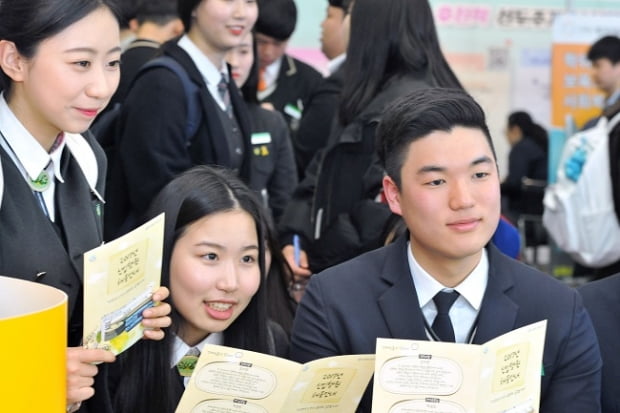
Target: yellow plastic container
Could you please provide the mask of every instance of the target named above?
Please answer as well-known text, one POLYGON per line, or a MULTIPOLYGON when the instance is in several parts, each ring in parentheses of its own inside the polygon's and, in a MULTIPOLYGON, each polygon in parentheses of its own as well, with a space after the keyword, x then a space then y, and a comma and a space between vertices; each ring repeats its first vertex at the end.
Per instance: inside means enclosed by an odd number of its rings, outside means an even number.
POLYGON ((62 413, 66 411, 66 378, 67 296, 61 290, 32 282, 0 276, 0 412, 23 413, 41 412, 50 413, 62 413))

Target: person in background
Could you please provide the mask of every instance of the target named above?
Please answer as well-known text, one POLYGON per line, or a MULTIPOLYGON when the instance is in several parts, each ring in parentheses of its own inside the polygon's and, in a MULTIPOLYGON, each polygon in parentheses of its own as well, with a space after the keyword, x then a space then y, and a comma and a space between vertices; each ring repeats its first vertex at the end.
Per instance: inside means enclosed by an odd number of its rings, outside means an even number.
POLYGON ((260 193, 263 198, 265 206, 269 208, 276 223, 290 198, 293 191, 298 182, 292 146, 287 125, 282 115, 277 111, 265 109, 259 105, 256 95, 258 79, 258 65, 255 56, 256 47, 252 33, 248 33, 241 41, 239 45, 227 53, 227 60, 231 69, 231 75, 237 86, 241 91, 247 106, 251 126, 252 160, 250 179, 250 187, 260 193))
POLYGON ((507 121, 506 136, 511 147, 508 160, 508 173, 501 185, 502 196, 505 203, 504 214, 515 224, 522 213, 542 215, 543 209, 542 199, 544 194, 544 186, 547 182, 548 170, 548 135, 546 130, 541 126, 533 121, 530 115, 523 111, 517 111, 510 114, 507 121), (542 187, 537 191, 530 191, 524 190, 524 179, 537 181, 542 187))
POLYGON ((177 0, 145 0, 137 7, 136 16, 137 26, 135 30, 135 39, 130 42, 124 50, 121 56, 121 77, 118 89, 111 99, 110 105, 119 102, 123 102, 131 83, 142 66, 159 53, 159 47, 167 41, 180 36, 183 32, 183 24, 177 13, 177 0))
MULTIPOLYGON (((87 130, 98 112, 104 108, 118 85, 120 52, 119 25, 112 5, 102 0, 3 0, 0 5, 0 160, 4 187, 0 212, 0 274, 48 285, 62 290, 68 295, 67 411, 76 411, 82 402, 91 398, 94 392, 105 394, 105 364, 94 364, 114 361, 113 353, 100 349, 86 349, 81 346, 83 330, 83 253, 102 244, 102 214, 106 161, 101 147, 87 130)), ((162 304, 144 311, 145 338, 160 340, 164 334, 161 328, 170 325, 170 305, 162 304)), ((168 289, 160 288, 153 296, 155 303, 167 298, 168 289)), ((83 409, 91 407, 89 399, 83 409)))
MULTIPOLYGON (((605 101, 602 115, 609 120, 620 111, 620 38, 616 36, 605 36, 594 43, 590 48, 587 55, 592 64, 592 77, 597 87, 605 94, 605 101)), ((615 211, 619 223, 620 221, 620 126, 616 126, 609 134, 609 144, 610 170, 615 211)), ((573 269, 573 276, 584 276, 590 279, 599 279, 620 272, 620 260, 604 267, 596 268, 588 268, 576 262, 573 269)), ((586 129, 595 125, 600 117, 595 117, 587 122, 582 129, 586 129)))
MULTIPOLYGON (((604 94, 603 111, 612 106, 620 99, 620 38, 616 36, 610 35, 599 39, 590 46, 587 55, 587 59, 591 62, 592 68, 592 79, 597 88, 604 94)), ((600 116, 598 116, 586 122, 582 129, 586 129, 595 125, 600 116)))
MULTIPOLYGON (((611 188, 615 215, 618 223, 620 223, 620 125, 616 125, 609 133, 608 142, 610 172, 611 178, 611 188)), ((597 280, 620 272, 620 259, 603 267, 593 268, 588 268, 576 262, 573 271, 573 276, 584 276, 590 280, 597 280)), ((620 99, 604 110, 603 116, 610 120, 620 112, 620 99)))
POLYGON ((339 98, 344 82, 343 64, 346 58, 346 49, 348 44, 349 26, 349 9, 351 2, 347 0, 329 0, 326 15, 321 25, 321 49, 323 53, 329 60, 328 68, 329 76, 323 79, 309 99, 304 109, 295 141, 295 152, 297 156, 296 160, 300 179, 302 179, 305 171, 316 152, 325 147, 338 110, 339 98))
POLYGON ((348 25, 345 21, 345 17, 349 14, 349 10, 350 0, 329 0, 324 19, 321 24, 321 50, 328 60, 328 71, 331 75, 340 68, 346 57, 346 51, 348 43, 348 25))
POLYGON ((260 11, 255 28, 259 66, 259 80, 257 96, 260 102, 268 107, 272 107, 282 113, 287 121, 291 138, 295 142, 300 120, 309 98, 321 82, 322 76, 319 72, 309 65, 287 54, 286 50, 289 40, 295 29, 297 22, 297 10, 294 0, 258 0, 258 6, 260 11))
POLYGON ((392 214, 382 198, 381 183, 383 171, 379 165, 375 149, 375 131, 388 103, 412 91, 438 86, 460 87, 460 83, 441 52, 431 9, 427 0, 355 0, 350 19, 350 38, 343 70, 345 82, 340 101, 338 122, 332 129, 327 147, 313 158, 304 178, 297 187, 279 223, 284 254, 297 278, 304 277, 382 245, 389 231, 388 224, 392 214), (295 259, 295 237, 300 240, 299 260, 295 259))
POLYGON ((227 52, 239 44, 241 40, 252 28, 258 14, 257 3, 245 0, 178 0, 177 10, 186 34, 161 45, 161 52, 181 65, 198 91, 192 100, 200 107, 200 119, 196 130, 191 132, 193 136, 186 136, 188 100, 179 76, 165 67, 156 67, 139 76, 134 82, 122 106, 119 121, 120 132, 117 145, 117 155, 109 177, 109 199, 106 205, 106 234, 123 233, 134 227, 156 194, 174 177, 196 165, 220 165, 234 170, 247 183, 250 179, 251 152, 250 129, 246 107, 235 84, 231 80, 225 57, 227 52))
POLYGON ((117 15, 119 19, 120 33, 121 47, 122 51, 135 39, 137 27, 136 15, 139 5, 144 1, 151 1, 149 0, 121 0, 116 2, 116 7, 118 11, 117 15))
MULTIPOLYGON (((546 319, 547 325, 542 363, 540 405, 531 406, 536 412, 555 413, 570 411, 600 413, 601 357, 592 323, 577 291, 559 280, 504 255, 490 241, 500 217, 500 183, 495 151, 482 108, 462 89, 429 88, 411 93, 391 103, 377 129, 378 156, 386 174, 383 179, 384 193, 391 210, 405 221, 408 232, 394 243, 330 268, 312 277, 297 310, 291 338, 290 357, 299 363, 330 356, 374 353, 377 337, 481 344, 512 330, 546 319)), ((372 383, 360 403, 358 412, 371 412, 372 383)))
MULTIPOLYGON (((136 19, 135 38, 125 47, 121 56, 121 76, 119 86, 106 107, 97 117, 91 126, 91 130, 103 148, 110 148, 115 145, 116 133, 112 132, 106 133, 107 123, 111 117, 117 116, 113 112, 118 111, 127 94, 129 87, 143 65, 159 53, 159 48, 162 43, 180 35, 183 31, 183 25, 176 11, 176 0, 150 0, 141 2, 137 10, 136 19)), ((112 162, 109 156, 107 161, 112 162)))
POLYGON ((167 184, 152 202, 145 219, 153 218, 163 212, 166 216, 162 266, 162 284, 170 289, 172 325, 163 342, 155 344, 142 341, 119 356, 109 375, 113 412, 149 413, 154 412, 173 413, 188 382, 191 372, 180 371, 176 366, 187 353, 198 356, 206 344, 224 345, 284 357, 288 350, 288 338, 280 326, 268 319, 266 306, 267 292, 266 270, 267 228, 268 219, 259 197, 228 169, 197 166, 180 175, 167 184))
MULTIPOLYGON (((253 160, 250 187, 259 193, 274 220, 279 218, 297 182, 292 148, 286 123, 279 112, 260 107, 256 96, 258 77, 256 54, 256 45, 252 33, 248 33, 239 45, 227 54, 227 60, 230 66, 232 77, 241 91, 248 108, 252 133, 253 160)), ((268 270, 267 281, 268 309, 269 317, 280 324, 288 335, 291 329, 296 303, 287 292, 292 282, 292 273, 282 254, 274 224, 271 221, 267 227, 267 266, 268 270)))

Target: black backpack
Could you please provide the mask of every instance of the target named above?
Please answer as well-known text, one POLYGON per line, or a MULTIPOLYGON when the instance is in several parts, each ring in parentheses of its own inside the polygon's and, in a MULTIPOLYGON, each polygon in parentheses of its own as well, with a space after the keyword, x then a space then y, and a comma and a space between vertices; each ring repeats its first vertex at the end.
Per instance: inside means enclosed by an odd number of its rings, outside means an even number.
MULTIPOLYGON (((154 58, 141 67, 135 78, 133 79, 132 84, 144 73, 154 68, 165 67, 177 75, 181 81, 186 97, 186 107, 188 108, 185 131, 185 136, 188 141, 192 138, 197 131, 200 124, 201 118, 200 103, 198 98, 199 88, 189 77, 186 71, 177 61, 170 57, 165 55, 154 58)), ((116 149, 120 132, 119 122, 122 103, 115 103, 113 107, 101 114, 92 125, 90 130, 105 151, 108 161, 108 165, 112 165, 116 154, 116 149)))
MULTIPOLYGON (((113 208, 106 204, 106 215, 104 219, 104 239, 108 241, 117 237, 132 229, 136 223, 136 217, 129 216, 129 202, 127 189, 122 182, 115 181, 114 194, 111 193, 110 183, 112 179, 112 174, 122 174, 117 158, 117 151, 120 133, 120 116, 122 108, 122 103, 116 103, 113 107, 102 114, 91 127, 91 131, 104 150, 108 161, 108 170, 106 178, 107 198, 113 199, 113 208)), ((184 135, 188 146, 200 126, 202 115, 199 95, 200 87, 190 79, 185 69, 173 58, 164 55, 154 58, 141 67, 138 73, 131 83, 129 90, 138 78, 146 72, 154 68, 164 67, 176 74, 181 81, 185 93, 187 112, 184 135)))

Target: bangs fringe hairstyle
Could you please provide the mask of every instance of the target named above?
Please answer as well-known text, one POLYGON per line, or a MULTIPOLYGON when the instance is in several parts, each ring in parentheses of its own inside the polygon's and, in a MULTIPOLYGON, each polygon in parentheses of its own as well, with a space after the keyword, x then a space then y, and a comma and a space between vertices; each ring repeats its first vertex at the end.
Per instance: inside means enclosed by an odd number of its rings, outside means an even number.
MULTIPOLYGON (((0 39, 13 42, 20 54, 27 58, 32 58, 36 53, 39 44, 44 40, 57 34, 97 9, 101 7, 107 7, 114 15, 118 22, 120 14, 118 1, 122 0, 0 0, 0 39)), ((10 92, 11 80, 4 72, 0 71, 0 89, 10 92)))
MULTIPOLYGON (((185 172, 166 185, 153 201, 145 217, 145 221, 165 212, 165 223, 161 286, 170 287, 170 260, 175 243, 189 225, 206 216, 221 212, 240 210, 247 212, 255 221, 259 247, 259 265, 262 283, 246 308, 224 333, 224 345, 258 352, 269 353, 266 301, 265 264, 265 241, 268 234, 266 227, 267 218, 259 198, 229 170, 222 168, 199 166, 185 172)), ((168 390, 176 388, 178 379, 171 374, 170 362, 173 350, 174 336, 179 330, 181 318, 170 296, 172 324, 161 343, 143 339, 119 357, 120 373, 114 401, 115 411, 125 411, 135 413, 174 412, 178 401, 168 390)))

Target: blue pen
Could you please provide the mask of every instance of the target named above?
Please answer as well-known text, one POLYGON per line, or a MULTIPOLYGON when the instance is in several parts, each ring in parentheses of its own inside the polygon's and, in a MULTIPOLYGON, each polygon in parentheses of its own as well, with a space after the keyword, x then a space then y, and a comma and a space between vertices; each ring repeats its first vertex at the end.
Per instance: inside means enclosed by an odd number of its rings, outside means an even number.
POLYGON ((296 266, 299 267, 300 263, 300 240, 299 235, 295 234, 293 237, 294 257, 294 261, 296 266))

